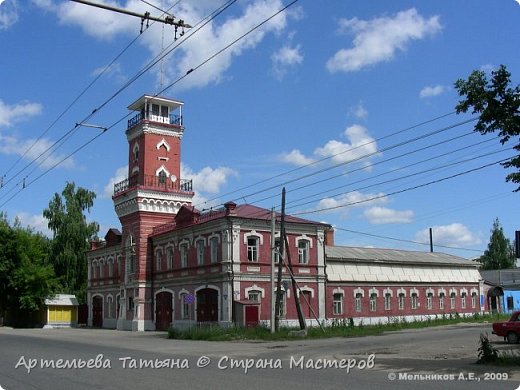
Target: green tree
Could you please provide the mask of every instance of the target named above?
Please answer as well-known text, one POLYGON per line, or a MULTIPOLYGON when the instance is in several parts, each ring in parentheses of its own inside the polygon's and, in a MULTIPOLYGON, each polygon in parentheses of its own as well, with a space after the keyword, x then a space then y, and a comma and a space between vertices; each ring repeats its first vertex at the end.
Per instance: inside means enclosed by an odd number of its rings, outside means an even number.
POLYGON ((482 264, 480 269, 487 270, 492 270, 514 268, 515 266, 515 260, 513 247, 509 240, 505 236, 499 221, 497 217, 494 222, 491 231, 490 241, 489 241, 488 246, 483 255, 477 260, 482 264))
POLYGON ((57 192, 50 202, 48 208, 44 210, 43 214, 48 220, 48 226, 53 232, 53 237, 50 256, 56 274, 60 279, 64 293, 75 294, 80 302, 85 302, 88 272, 86 255, 85 253, 88 249, 88 242, 96 237, 99 227, 96 222, 88 222, 84 213, 91 210, 95 197, 95 193, 80 187, 76 188, 74 183, 68 182, 60 196, 57 192))
POLYGON ((18 220, 11 227, 5 214, 0 213, 0 316, 10 324, 17 326, 33 326, 39 319, 38 312, 44 305, 45 299, 54 295, 60 287, 52 266, 48 262, 50 240, 39 233, 35 233, 31 228, 22 228, 18 220))
MULTIPOLYGON (((483 71, 473 71, 467 80, 459 79, 454 83, 459 95, 463 97, 456 107, 456 113, 466 112, 471 108, 473 114, 478 114, 479 118, 474 130, 484 134, 498 131, 501 143, 505 144, 513 138, 517 143, 514 147, 515 151, 520 152, 520 138, 515 138, 520 135, 520 85, 511 88, 511 75, 503 64, 498 70, 492 71, 490 81, 483 71)), ((518 154, 502 164, 505 168, 517 168, 516 172, 511 173, 506 176, 506 181, 520 184, 520 154, 518 154)), ((520 191, 520 186, 514 191, 520 191)))

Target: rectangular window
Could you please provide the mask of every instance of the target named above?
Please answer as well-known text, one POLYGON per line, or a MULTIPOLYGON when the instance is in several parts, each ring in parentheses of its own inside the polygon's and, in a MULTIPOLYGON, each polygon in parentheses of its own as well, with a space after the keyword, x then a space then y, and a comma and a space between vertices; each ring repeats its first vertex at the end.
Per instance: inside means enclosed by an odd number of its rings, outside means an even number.
POLYGON ((433 302, 432 304, 433 297, 432 293, 428 293, 427 298, 427 309, 432 309, 433 307, 433 302))
POLYGON ((362 310, 362 295, 361 293, 357 293, 355 297, 355 308, 356 312, 361 312, 362 310))
POLYGON ((370 295, 370 310, 371 312, 375 312, 377 309, 377 295, 374 293, 370 295))
POLYGON ((413 310, 417 309, 418 297, 416 293, 412 293, 411 296, 411 309, 413 310))
POLYGON ((339 293, 335 293, 337 294, 333 294, 333 313, 334 315, 338 315, 343 314, 343 294, 339 293))
POLYGON ((248 299, 255 302, 260 302, 261 294, 261 292, 256 290, 254 290, 248 292, 248 299))
POLYGON ((157 251, 156 254, 156 271, 161 271, 162 265, 162 253, 161 251, 157 251))
POLYGON ((444 301, 445 297, 444 293, 441 293, 439 296, 439 308, 440 310, 444 310, 444 301))
POLYGON ((398 309, 400 310, 404 310, 405 299, 405 295, 402 293, 400 293, 398 297, 398 309))
POLYGON ((211 261, 211 263, 215 263, 218 262, 218 237, 212 237, 210 240, 211 261))
POLYGON ((285 291, 281 291, 280 300, 279 317, 281 318, 285 318, 286 312, 286 296, 285 291))
POLYGON ((455 293, 451 293, 450 296, 450 307, 451 309, 455 309, 456 303, 456 295, 455 293))
POLYGON ((280 252, 280 238, 275 238, 275 244, 274 255, 274 259, 275 263, 277 263, 281 261, 280 252))
POLYGON ((255 262, 259 261, 258 260, 258 245, 259 241, 258 237, 249 237, 247 240, 247 249, 248 261, 255 262))
POLYGON ((169 116, 168 107, 169 106, 161 106, 161 116, 165 118, 167 118, 169 116))
POLYGON ((477 295, 476 293, 472 293, 471 298, 471 306, 474 310, 476 307, 477 299, 477 295))
POLYGON ((109 277, 113 277, 113 261, 109 261, 108 264, 108 275, 109 277))
POLYGON ((386 293, 385 296, 385 303, 384 301, 385 306, 385 310, 391 310, 391 295, 388 293, 386 293))
POLYGON ((301 264, 308 264, 309 260, 309 249, 310 245, 308 240, 299 240, 298 243, 298 262, 301 264))
POLYGON ((181 319, 189 319, 189 301, 188 294, 184 293, 182 294, 181 295, 181 319))
POLYGON ((197 254, 197 261, 198 265, 203 265, 204 263, 204 252, 205 248, 203 239, 196 242, 197 254))
POLYGON ((188 244, 182 244, 180 247, 181 264, 181 268, 186 268, 188 265, 188 244))
POLYGON ((173 267, 173 247, 172 249, 171 247, 167 249, 167 269, 172 269, 173 267))
POLYGON ((157 104, 152 104, 152 115, 159 116, 160 108, 161 107, 157 104))
POLYGON ((462 309, 466 309, 466 293, 462 293, 461 296, 461 307, 462 309))

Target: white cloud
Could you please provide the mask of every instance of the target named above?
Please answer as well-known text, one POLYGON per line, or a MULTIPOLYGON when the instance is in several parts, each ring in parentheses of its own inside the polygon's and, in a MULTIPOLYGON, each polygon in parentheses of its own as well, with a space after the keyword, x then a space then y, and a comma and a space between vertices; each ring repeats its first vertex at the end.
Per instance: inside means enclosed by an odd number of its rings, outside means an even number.
POLYGON ((17 1, 12 0, 4 3, 3 0, 0 3, 0 30, 6 30, 18 21, 18 10, 17 1))
MULTIPOLYGON (((453 223, 448 225, 433 226, 432 228, 433 244, 455 247, 462 247, 480 244, 482 239, 476 234, 472 232, 464 225, 460 223, 453 223)), ((429 242, 429 229, 425 229, 416 233, 415 238, 416 241, 427 243, 429 242)))
MULTIPOLYGON (((326 157, 330 157, 334 163, 346 163, 367 156, 375 156, 377 153, 377 144, 374 139, 368 134, 368 130, 364 127, 359 125, 353 125, 346 128, 344 132, 344 135, 349 142, 344 142, 336 140, 330 140, 322 147, 317 148, 314 153, 318 156, 325 158, 326 157)), ((370 164, 368 158, 363 163, 367 168, 370 164)))
POLYGON ((113 196, 114 192, 114 184, 118 183, 124 180, 128 177, 128 165, 126 165, 126 166, 118 168, 117 169, 114 174, 109 180, 109 181, 104 188, 103 194, 101 195, 103 198, 107 198, 109 199, 113 196))
POLYGON ((439 85, 435 85, 437 86, 429 86, 425 87, 421 90, 419 94, 421 98, 435 97, 436 96, 440 95, 449 89, 450 88, 445 86, 439 85))
POLYGON ((348 109, 349 114, 359 119, 366 120, 368 117, 368 112, 361 102, 360 101, 357 105, 353 106, 348 109))
POLYGON ((64 159, 66 155, 60 154, 50 154, 51 151, 47 151, 54 143, 53 141, 43 138, 37 141, 34 139, 20 140, 13 136, 5 136, 0 134, 0 153, 11 155, 23 155, 25 160, 33 160, 37 159, 35 164, 45 168, 49 168, 59 163, 59 167, 69 168, 73 168, 75 163, 73 158, 69 158, 60 163, 60 161, 64 159))
POLYGON ((181 178, 186 179, 191 179, 193 182, 193 189, 195 193, 192 203, 196 208, 203 209, 217 206, 221 203, 217 200, 208 200, 207 194, 215 195, 219 193, 222 186, 226 184, 229 177, 232 176, 238 176, 238 173, 232 169, 227 167, 220 167, 216 168, 206 167, 197 172, 194 171, 188 166, 184 164, 181 167, 181 178))
POLYGON ((185 165, 181 165, 181 178, 193 180, 193 187, 195 191, 200 191, 205 193, 216 194, 220 192, 221 186, 226 184, 229 176, 237 176, 237 172, 230 168, 226 167, 220 167, 216 168, 206 167, 202 169, 198 172, 194 172, 191 168, 185 165))
POLYGON ((400 211, 387 208, 383 207, 372 207, 364 211, 364 216, 368 219, 370 223, 375 224, 381 224, 404 223, 412 223, 414 216, 414 212, 411 210, 406 210, 400 211))
POLYGON ((7 104, 0 100, 0 127, 2 126, 6 127, 11 126, 15 123, 30 119, 32 117, 41 114, 43 108, 41 104, 38 103, 24 102, 12 105, 7 104))
POLYGON ((116 62, 107 67, 105 66, 97 68, 92 72, 92 76, 96 77, 102 75, 103 75, 108 78, 113 78, 117 81, 122 82, 126 79, 126 77, 123 73, 122 69, 121 64, 116 62))
MULTIPOLYGON (((246 2, 241 14, 227 19, 219 24, 221 19, 217 18, 198 30, 193 39, 187 39, 171 54, 166 57, 162 65, 163 73, 162 81, 167 85, 186 75, 189 70, 195 68, 282 8, 283 4, 281 0, 257 0, 246 2)), ((122 16, 116 13, 72 2, 64 2, 56 7, 43 4, 43 7, 56 13, 62 23, 80 26, 86 33, 99 39, 110 39, 123 34, 135 36, 139 32, 140 22, 138 18, 122 16)), ((279 33, 287 26, 287 18, 297 18, 299 14, 282 12, 268 22, 245 37, 197 69, 195 74, 182 79, 176 85, 177 90, 200 87, 221 82, 226 71, 231 65, 233 58, 242 54, 245 50, 253 49, 270 33, 279 33)), ((177 4, 174 10, 176 18, 184 20, 190 24, 194 24, 215 10, 215 3, 211 1, 184 1, 177 4)), ((151 25, 140 38, 140 43, 146 46, 152 55, 158 55, 162 49, 161 45, 163 28, 158 22, 151 25)), ((158 11, 138 0, 128 0, 123 8, 136 12, 142 13, 148 10, 153 15, 157 15, 158 11)), ((172 26, 164 26, 171 34, 164 34, 164 48, 173 48, 174 35, 172 26)), ((156 4, 163 9, 168 9, 171 3, 156 4)), ((183 39, 189 36, 191 30, 187 29, 183 39)), ((159 65, 153 69, 159 76, 159 65)))
POLYGON ((353 191, 334 198, 327 198, 320 200, 316 207, 316 210, 320 210, 325 209, 325 212, 337 213, 340 208, 343 212, 344 217, 349 208, 370 206, 371 205, 384 204, 388 201, 383 192, 375 193, 362 193, 358 191, 353 191))
POLYGON ((301 166, 308 165, 314 162, 314 160, 303 155, 299 150, 295 149, 290 152, 286 154, 281 155, 280 158, 281 161, 292 164, 297 166, 301 166))
POLYGON ((277 51, 271 56, 272 65, 274 74, 277 79, 280 80, 286 75, 289 70, 303 63, 304 56, 301 53, 301 45, 294 46, 296 47, 285 46, 281 48, 277 51))
POLYGON ((340 49, 327 63, 327 69, 332 73, 340 71, 348 72, 357 71, 366 66, 393 59, 397 51, 405 51, 410 41, 422 39, 438 32, 442 29, 438 15, 427 19, 420 15, 415 8, 397 13, 394 17, 381 17, 370 20, 361 20, 357 18, 339 20, 339 31, 343 33, 350 32, 354 34, 353 47, 349 49, 340 49))
POLYGON ((48 237, 52 237, 53 233, 48 227, 48 220, 41 214, 36 215, 34 214, 30 214, 26 212, 20 212, 15 216, 20 222, 22 227, 29 227, 33 229, 38 232, 40 232, 44 235, 48 237))
POLYGON ((316 148, 314 152, 315 159, 304 155, 300 151, 296 149, 287 154, 282 155, 280 160, 294 165, 300 166, 309 164, 319 159, 330 158, 334 164, 344 164, 358 159, 362 165, 367 169, 371 168, 370 158, 379 155, 376 140, 368 134, 368 130, 364 127, 359 125, 353 125, 346 128, 343 134, 348 142, 337 140, 330 140, 324 146, 316 148))

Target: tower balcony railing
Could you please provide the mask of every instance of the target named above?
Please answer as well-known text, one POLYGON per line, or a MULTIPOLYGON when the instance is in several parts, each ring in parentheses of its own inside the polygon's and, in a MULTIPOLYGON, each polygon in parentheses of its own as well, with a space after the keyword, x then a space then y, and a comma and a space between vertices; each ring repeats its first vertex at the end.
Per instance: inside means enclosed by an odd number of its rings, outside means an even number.
POLYGON ((164 176, 143 175, 135 175, 114 184, 114 196, 131 189, 147 189, 181 193, 192 193, 193 191, 191 179, 183 179, 172 181, 168 178, 164 176))
POLYGON ((179 126, 183 126, 182 116, 177 114, 170 114, 167 116, 161 116, 163 115, 149 113, 144 115, 141 113, 135 114, 135 116, 128 120, 128 124, 127 129, 129 129, 139 124, 144 120, 159 123, 172 125, 179 126))

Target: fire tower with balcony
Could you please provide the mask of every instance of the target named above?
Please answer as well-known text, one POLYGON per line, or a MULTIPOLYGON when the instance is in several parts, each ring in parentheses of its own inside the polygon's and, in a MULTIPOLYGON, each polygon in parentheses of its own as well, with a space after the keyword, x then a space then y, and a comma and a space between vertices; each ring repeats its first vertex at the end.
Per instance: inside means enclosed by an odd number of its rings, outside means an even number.
POLYGON ((152 274, 152 252, 148 238, 154 227, 170 222, 183 205, 190 205, 193 197, 192 182, 180 178, 181 141, 184 131, 182 112, 182 102, 161 97, 144 95, 127 107, 137 114, 128 121, 126 133, 128 144, 128 175, 126 179, 114 185, 113 203, 122 227, 122 244, 121 253, 124 260, 124 275, 120 289, 120 305, 117 325, 117 329, 148 330, 155 329, 152 316, 153 309, 152 274))

